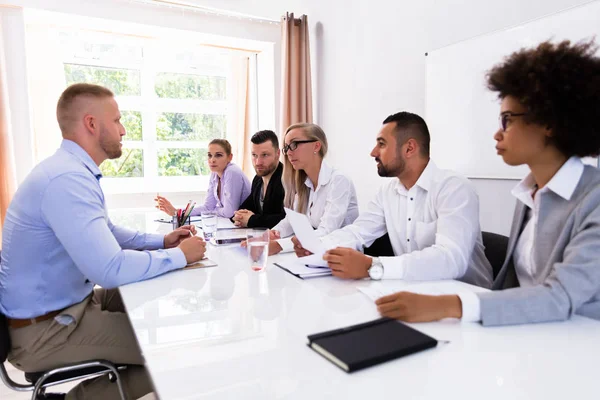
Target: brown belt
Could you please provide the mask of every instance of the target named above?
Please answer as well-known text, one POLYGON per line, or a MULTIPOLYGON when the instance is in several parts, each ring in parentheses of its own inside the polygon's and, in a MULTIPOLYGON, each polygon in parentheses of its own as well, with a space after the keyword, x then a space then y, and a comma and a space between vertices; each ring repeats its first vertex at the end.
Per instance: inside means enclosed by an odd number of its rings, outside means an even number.
POLYGON ((16 329, 28 326, 37 323, 51 319, 60 314, 62 310, 54 311, 48 313, 44 315, 33 318, 27 319, 17 319, 7 318, 8 324, 10 327, 16 329))

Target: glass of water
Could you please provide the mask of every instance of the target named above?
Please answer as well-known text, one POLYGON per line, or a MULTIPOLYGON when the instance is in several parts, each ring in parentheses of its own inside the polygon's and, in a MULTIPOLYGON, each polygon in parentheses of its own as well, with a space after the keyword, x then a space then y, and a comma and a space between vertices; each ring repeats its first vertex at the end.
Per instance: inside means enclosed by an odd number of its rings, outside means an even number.
POLYGON ((247 240, 247 253, 251 269, 255 271, 261 271, 266 268, 269 248, 269 229, 265 228, 248 229, 246 236, 247 240))
POLYGON ((207 241, 211 240, 215 236, 217 229, 217 225, 218 219, 215 211, 207 211, 201 213, 202 228, 204 236, 207 241))

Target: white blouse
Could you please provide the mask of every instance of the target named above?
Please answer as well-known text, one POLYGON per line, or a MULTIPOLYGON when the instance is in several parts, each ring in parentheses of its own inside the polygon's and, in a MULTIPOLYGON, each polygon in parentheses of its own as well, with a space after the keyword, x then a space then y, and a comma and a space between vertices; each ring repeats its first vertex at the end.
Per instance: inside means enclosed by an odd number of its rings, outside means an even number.
MULTIPOLYGON (((358 216, 358 206, 355 188, 351 180, 340 172, 323 161, 320 169, 317 188, 315 189, 310 179, 306 179, 305 184, 310 190, 308 207, 305 213, 316 232, 317 236, 321 237, 336 230, 352 223, 358 216)), ((279 231, 282 239, 278 240, 284 252, 293 250, 291 238, 294 232, 286 217, 272 229, 279 231)), ((294 203, 294 209, 298 210, 297 197, 294 203)))

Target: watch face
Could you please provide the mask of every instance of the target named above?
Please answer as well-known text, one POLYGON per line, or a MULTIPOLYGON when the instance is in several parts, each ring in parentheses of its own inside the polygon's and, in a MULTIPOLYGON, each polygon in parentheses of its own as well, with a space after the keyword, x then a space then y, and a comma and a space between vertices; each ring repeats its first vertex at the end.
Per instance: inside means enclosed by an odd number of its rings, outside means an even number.
POLYGON ((382 279, 383 273, 383 267, 380 265, 373 265, 369 270, 369 276, 374 280, 378 280, 382 279))

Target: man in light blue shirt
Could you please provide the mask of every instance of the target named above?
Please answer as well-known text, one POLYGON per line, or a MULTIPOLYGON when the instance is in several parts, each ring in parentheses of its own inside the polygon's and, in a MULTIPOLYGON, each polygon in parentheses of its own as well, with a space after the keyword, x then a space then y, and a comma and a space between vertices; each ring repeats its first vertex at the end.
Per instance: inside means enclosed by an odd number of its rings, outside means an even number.
MULTIPOLYGON (((104 195, 98 181, 102 176, 99 166, 104 160, 121 157, 122 137, 125 133, 117 103, 109 90, 96 85, 74 84, 64 91, 57 105, 57 117, 64 139, 59 150, 52 156, 38 164, 20 186, 8 209, 4 225, 0 271, 0 312, 7 316, 12 344, 9 361, 23 371, 36 372, 74 362, 92 359, 106 359, 116 363, 135 364, 123 375, 126 390, 130 398, 139 398, 153 389, 143 367, 143 361, 118 292, 114 289, 121 285, 146 279, 183 267, 188 263, 200 260, 204 256, 205 244, 192 227, 180 228, 166 235, 146 234, 113 225, 107 214, 104 195), (94 291, 94 284, 103 287, 94 291)), ((94 382, 87 382, 68 394, 78 398, 114 398, 116 387, 99 378, 94 382)))

